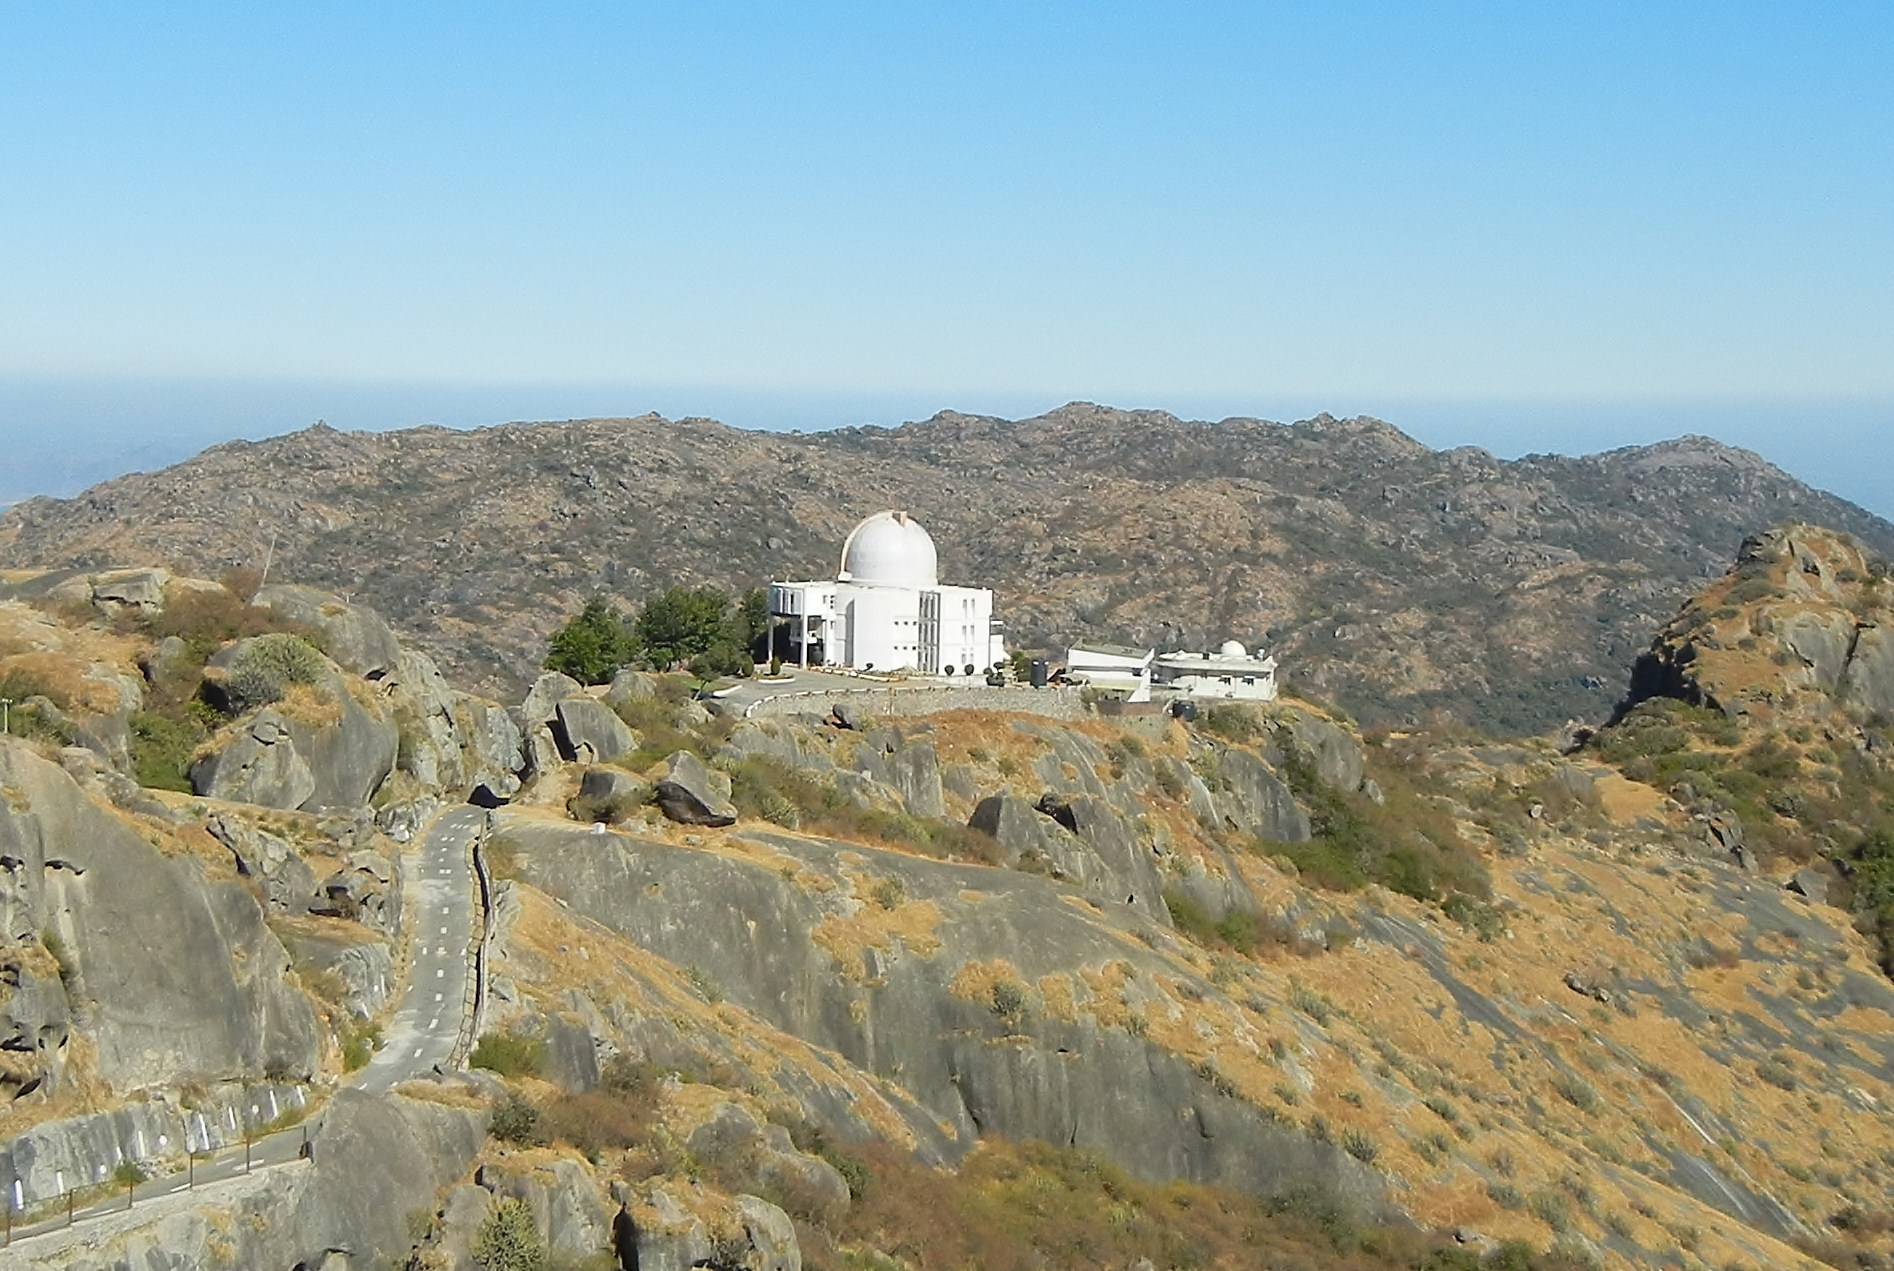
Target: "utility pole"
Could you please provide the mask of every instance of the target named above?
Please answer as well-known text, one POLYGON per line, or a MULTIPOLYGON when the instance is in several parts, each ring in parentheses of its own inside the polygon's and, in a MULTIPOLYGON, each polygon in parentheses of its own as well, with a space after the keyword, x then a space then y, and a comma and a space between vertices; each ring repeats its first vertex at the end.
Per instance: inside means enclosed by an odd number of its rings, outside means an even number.
POLYGON ((273 562, 273 554, 278 535, 277 531, 273 530, 266 552, 264 564, 260 574, 258 586, 259 590, 267 583, 267 578, 273 562))

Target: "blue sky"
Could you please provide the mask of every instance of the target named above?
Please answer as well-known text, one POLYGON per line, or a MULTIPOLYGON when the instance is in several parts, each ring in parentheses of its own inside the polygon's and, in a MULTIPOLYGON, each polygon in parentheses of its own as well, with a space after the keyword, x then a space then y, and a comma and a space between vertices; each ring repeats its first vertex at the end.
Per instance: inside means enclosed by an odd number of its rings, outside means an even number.
POLYGON ((0 434, 43 441, 0 484, 3 499, 115 462, 160 462, 219 437, 329 422, 358 428, 660 410, 764 427, 900 421, 946 407, 1024 415, 1075 398, 1207 414, 1380 413, 1432 443, 1562 451, 1711 431, 1885 513, 1894 503, 1894 6, 1875 4, 540 4, 0 4, 0 434))

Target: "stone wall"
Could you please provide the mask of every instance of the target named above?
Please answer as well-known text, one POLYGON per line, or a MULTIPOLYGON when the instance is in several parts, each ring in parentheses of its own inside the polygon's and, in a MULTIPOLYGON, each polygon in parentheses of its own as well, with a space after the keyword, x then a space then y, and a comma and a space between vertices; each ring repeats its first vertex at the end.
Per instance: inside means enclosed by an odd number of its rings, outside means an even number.
POLYGON ((1061 720, 1078 720, 1088 713, 1077 688, 1033 688, 1027 685, 989 686, 940 686, 912 687, 891 685, 871 688, 809 691, 770 697, 752 704, 745 712, 747 718, 801 714, 826 715, 832 703, 843 702, 871 717, 920 716, 955 710, 982 710, 1011 712, 1061 720))
POLYGON ((119 1164, 129 1161, 145 1166, 180 1162, 187 1152, 215 1152, 305 1110, 309 1099, 305 1088, 297 1085, 272 1083, 219 1090, 196 1109, 163 1099, 128 1104, 119 1109, 44 1123, 0 1145, 0 1203, 19 1211, 60 1198, 68 1190, 97 1184, 110 1178, 119 1164))

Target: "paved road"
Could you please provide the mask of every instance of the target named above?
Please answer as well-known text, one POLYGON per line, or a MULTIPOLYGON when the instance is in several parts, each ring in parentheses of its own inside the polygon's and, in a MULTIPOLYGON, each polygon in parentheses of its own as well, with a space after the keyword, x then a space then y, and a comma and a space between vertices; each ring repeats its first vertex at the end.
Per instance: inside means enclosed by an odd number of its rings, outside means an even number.
MULTIPOLYGON (((384 1045, 348 1083, 371 1093, 384 1093, 400 1082, 450 1065, 465 1017, 473 977, 472 942, 478 899, 470 864, 469 845, 485 826, 486 812, 462 805, 443 812, 427 827, 405 895, 413 941, 409 975, 400 1002, 384 1028, 384 1045)), ((137 1186, 131 1198, 133 1205, 245 1173, 246 1151, 240 1147, 194 1162, 186 1171, 157 1177, 137 1186)), ((247 1162, 251 1169, 297 1161, 320 1125, 320 1113, 302 1124, 253 1142, 248 1149, 247 1162)), ((69 1217, 63 1209, 32 1224, 13 1227, 8 1247, 42 1259, 58 1246, 69 1217)), ((112 1196, 74 1210, 75 1223, 126 1210, 128 1196, 121 1190, 112 1196)), ((11 1261, 0 1252, 0 1267, 11 1261)))
POLYGON ((469 865, 469 844, 485 825, 486 812, 474 807, 456 807, 435 818, 426 833, 405 902, 414 912, 411 973, 399 1004, 384 1027, 384 1044, 351 1083, 371 1093, 383 1093, 402 1081, 450 1064, 471 995, 473 968, 470 953, 478 902, 469 865))

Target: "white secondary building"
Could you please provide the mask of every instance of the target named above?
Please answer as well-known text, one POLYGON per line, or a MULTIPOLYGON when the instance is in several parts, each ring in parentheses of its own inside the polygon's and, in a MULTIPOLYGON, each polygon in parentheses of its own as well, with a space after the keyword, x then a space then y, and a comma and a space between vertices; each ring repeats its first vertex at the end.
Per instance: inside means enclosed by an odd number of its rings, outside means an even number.
POLYGON ((1073 680, 1108 691, 1125 693, 1125 701, 1142 702, 1151 701, 1152 671, 1155 656, 1153 650, 1108 644, 1071 645, 1067 652, 1066 672, 1073 680))
POLYGON ((1006 657, 990 590, 939 584, 936 547, 926 530, 903 511, 884 511, 861 521, 844 542, 840 568, 834 581, 771 582, 768 593, 771 615, 788 619, 785 659, 805 667, 826 665, 868 671, 908 669, 954 676, 980 675, 1006 657))
POLYGON ((1277 696, 1276 661, 1272 656, 1253 656, 1238 640, 1225 641, 1217 653, 1172 652, 1155 656, 1153 672, 1156 685, 1180 696, 1262 701, 1274 700, 1277 696))

